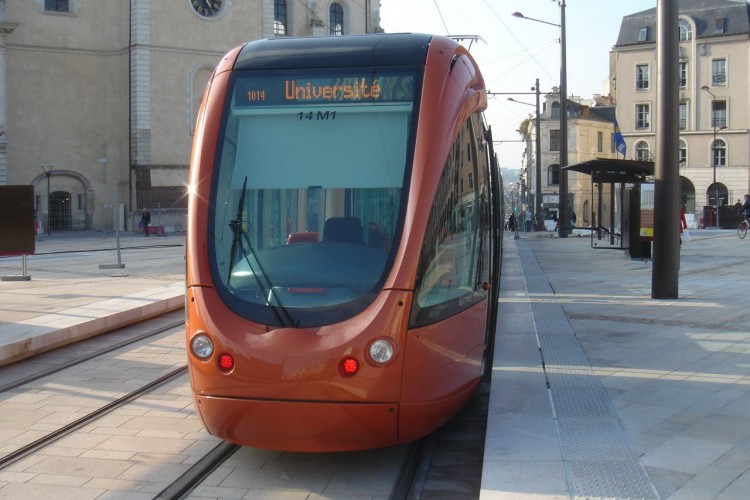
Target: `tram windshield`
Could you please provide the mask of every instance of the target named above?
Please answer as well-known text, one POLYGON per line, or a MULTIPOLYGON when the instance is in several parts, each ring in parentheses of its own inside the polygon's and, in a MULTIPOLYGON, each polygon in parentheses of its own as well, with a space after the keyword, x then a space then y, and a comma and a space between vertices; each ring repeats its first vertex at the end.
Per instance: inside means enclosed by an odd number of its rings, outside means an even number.
POLYGON ((408 178, 418 88, 417 73, 368 68, 354 70, 295 72, 239 72, 234 76, 223 120, 212 193, 209 248, 216 287, 232 309, 251 320, 267 324, 285 326, 316 326, 341 321, 366 308, 385 279, 399 237, 405 194, 403 187, 408 178))

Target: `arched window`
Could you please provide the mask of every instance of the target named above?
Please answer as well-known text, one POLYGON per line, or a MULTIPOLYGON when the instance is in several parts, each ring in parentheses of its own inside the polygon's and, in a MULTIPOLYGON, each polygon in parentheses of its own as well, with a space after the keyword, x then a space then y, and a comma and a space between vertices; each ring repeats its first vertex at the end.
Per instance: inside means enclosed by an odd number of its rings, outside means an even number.
POLYGON ((551 108, 551 117, 553 118, 557 118, 559 119, 561 115, 561 107, 559 102, 556 101, 552 103, 551 108))
POLYGON ((286 0, 274 0, 274 35, 287 35, 287 9, 286 0))
POLYGON ((727 145, 725 141, 721 139, 717 139, 713 144, 712 151, 713 149, 713 162, 712 166, 720 166, 722 167, 727 165, 727 145))
POLYGON ((329 35, 339 36, 344 34, 344 22, 343 9, 340 4, 336 3, 332 3, 329 9, 329 35))
POLYGON ((635 146, 635 159, 641 161, 648 161, 649 157, 649 148, 648 144, 644 141, 638 141, 635 146))
POLYGON ((683 42, 692 40, 692 28, 690 24, 687 20, 679 20, 678 28, 679 32, 679 41, 683 42))
POLYGON ((559 185, 560 166, 556 164, 554 165, 550 165, 547 170, 547 185, 559 185))
POLYGON ((680 167, 687 167, 687 144, 684 140, 680 139, 679 142, 678 158, 678 162, 680 167))

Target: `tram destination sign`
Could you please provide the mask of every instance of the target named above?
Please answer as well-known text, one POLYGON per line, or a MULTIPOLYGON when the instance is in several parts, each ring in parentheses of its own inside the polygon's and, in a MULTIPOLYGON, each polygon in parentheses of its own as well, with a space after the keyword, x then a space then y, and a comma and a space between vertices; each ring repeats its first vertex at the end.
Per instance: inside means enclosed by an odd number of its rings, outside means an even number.
POLYGON ((400 102, 411 102, 414 98, 415 77, 413 73, 383 74, 371 73, 367 74, 336 75, 306 74, 263 76, 240 76, 235 84, 234 97, 234 107, 243 107, 318 104, 326 103, 350 104, 400 102))

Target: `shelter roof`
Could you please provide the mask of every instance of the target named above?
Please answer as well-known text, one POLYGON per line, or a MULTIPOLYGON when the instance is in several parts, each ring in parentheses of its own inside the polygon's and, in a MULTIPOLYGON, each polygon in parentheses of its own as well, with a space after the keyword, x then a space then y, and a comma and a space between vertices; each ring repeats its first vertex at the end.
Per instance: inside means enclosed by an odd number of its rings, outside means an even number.
POLYGON ((565 167, 563 169, 584 173, 592 176, 592 182, 597 183, 641 183, 646 182, 646 177, 654 175, 654 163, 650 161, 643 161, 619 159, 615 159, 597 158, 565 167))

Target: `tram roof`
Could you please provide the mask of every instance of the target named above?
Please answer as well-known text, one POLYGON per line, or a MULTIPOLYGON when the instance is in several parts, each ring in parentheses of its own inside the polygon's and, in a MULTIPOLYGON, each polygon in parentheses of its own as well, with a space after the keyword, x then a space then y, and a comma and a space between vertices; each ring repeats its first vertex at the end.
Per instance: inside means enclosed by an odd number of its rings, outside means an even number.
POLYGON ((428 46, 433 36, 422 34, 370 34, 366 35, 282 38, 258 40, 245 45, 238 56, 234 69, 244 70, 253 69, 334 68, 365 66, 408 66, 421 65, 425 63, 428 46))

